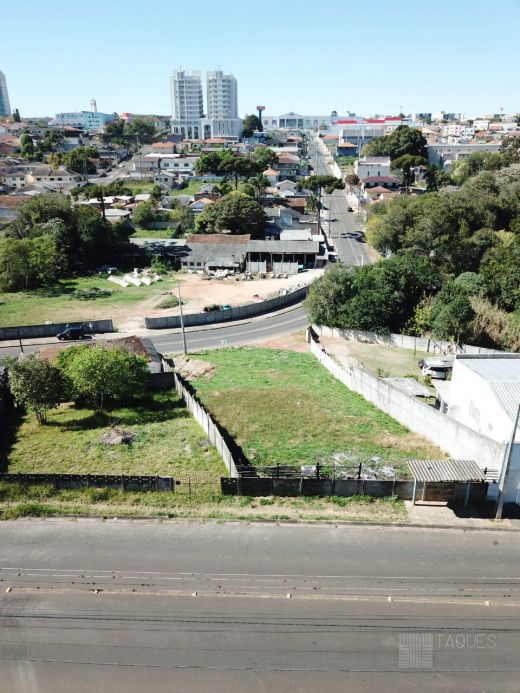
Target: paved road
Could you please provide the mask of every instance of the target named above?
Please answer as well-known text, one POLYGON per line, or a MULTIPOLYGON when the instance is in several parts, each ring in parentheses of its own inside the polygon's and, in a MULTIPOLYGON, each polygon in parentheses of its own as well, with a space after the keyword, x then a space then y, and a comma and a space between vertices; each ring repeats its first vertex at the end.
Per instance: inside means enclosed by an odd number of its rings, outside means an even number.
MULTIPOLYGON (((299 304, 273 314, 267 314, 250 320, 222 324, 215 326, 186 328, 188 350, 192 352, 210 348, 242 345, 264 340, 276 338, 299 331, 304 330, 309 323, 303 305, 299 304)), ((182 351, 182 339, 180 330, 149 330, 145 336, 150 337, 158 350, 162 353, 174 353, 182 351)), ((38 350, 47 344, 60 344, 64 346, 70 346, 71 342, 60 343, 54 338, 24 340, 24 352, 30 353, 38 350)), ((0 357, 13 356, 20 354, 20 346, 13 342, 0 343, 0 357)), ((116 333, 111 333, 104 335, 97 335, 98 338, 112 338, 120 336, 116 333)))
MULTIPOLYGON (((327 220, 322 222, 323 229, 332 239, 336 247, 339 259, 343 264, 356 265, 370 264, 374 261, 371 259, 358 224, 356 214, 348 211, 349 204, 346 199, 344 191, 338 189, 331 195, 324 195, 323 202, 326 208, 325 216, 331 218, 330 227, 327 220)), ((316 174, 325 175, 334 175, 324 156, 317 148, 315 142, 310 142, 309 147, 310 162, 315 169, 316 174)))
POLYGON ((61 693, 90 691, 227 691, 303 691, 518 691, 520 634, 518 559, 520 537, 517 533, 436 531, 395 528, 318 527, 257 525, 115 522, 50 520, 3 523, 0 538, 0 690, 4 693, 61 693))

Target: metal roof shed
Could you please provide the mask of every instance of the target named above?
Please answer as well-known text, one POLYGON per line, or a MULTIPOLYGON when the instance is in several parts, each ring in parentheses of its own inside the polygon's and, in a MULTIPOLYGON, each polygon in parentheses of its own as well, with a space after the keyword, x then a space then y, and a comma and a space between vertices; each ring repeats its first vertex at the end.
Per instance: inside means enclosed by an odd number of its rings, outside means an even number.
POLYGON ((422 495, 424 500, 426 485, 429 483, 449 482, 460 483, 466 483, 465 505, 467 507, 471 485, 471 482, 486 482, 485 474, 479 468, 475 461, 471 460, 443 459, 445 460, 406 460, 414 478, 414 485, 412 503, 415 504, 416 500, 417 483, 423 483, 422 495))

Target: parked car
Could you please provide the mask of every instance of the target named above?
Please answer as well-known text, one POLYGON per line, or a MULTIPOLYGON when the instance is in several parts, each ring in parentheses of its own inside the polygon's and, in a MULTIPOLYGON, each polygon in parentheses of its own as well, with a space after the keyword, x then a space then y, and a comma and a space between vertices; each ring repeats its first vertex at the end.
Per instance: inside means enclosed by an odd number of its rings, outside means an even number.
POLYGON ((354 212, 353 208, 350 205, 347 209, 348 212, 354 212))
POLYGON ((78 323, 76 324, 67 324, 64 330, 56 335, 58 340, 62 341, 75 340, 82 340, 85 336, 85 332, 83 323, 78 323))

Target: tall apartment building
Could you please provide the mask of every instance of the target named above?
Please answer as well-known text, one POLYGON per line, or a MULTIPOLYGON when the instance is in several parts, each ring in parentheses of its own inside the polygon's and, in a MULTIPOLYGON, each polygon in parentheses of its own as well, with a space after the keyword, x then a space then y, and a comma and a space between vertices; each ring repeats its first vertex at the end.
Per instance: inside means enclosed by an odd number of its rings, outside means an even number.
POLYGON ((11 111, 9 99, 8 94, 6 81, 4 73, 0 70, 0 116, 7 116, 11 115, 11 111))
POLYGON ((181 71, 174 71, 171 78, 172 119, 171 124, 173 134, 181 134, 185 139, 207 139, 218 137, 239 139, 242 129, 242 122, 238 115, 237 82, 233 75, 227 75, 220 71, 207 72, 206 96, 207 100, 207 116, 204 115, 201 72, 197 70, 189 72, 181 71))
POLYGON ((212 71, 207 73, 207 118, 228 119, 238 118, 237 80, 232 74, 226 75, 221 71, 212 71))
POLYGON ((203 96, 201 76, 201 72, 197 70, 189 72, 181 70, 174 70, 170 80, 172 111, 172 133, 179 134, 188 139, 199 139, 201 135, 200 119, 204 117, 203 104, 203 96))

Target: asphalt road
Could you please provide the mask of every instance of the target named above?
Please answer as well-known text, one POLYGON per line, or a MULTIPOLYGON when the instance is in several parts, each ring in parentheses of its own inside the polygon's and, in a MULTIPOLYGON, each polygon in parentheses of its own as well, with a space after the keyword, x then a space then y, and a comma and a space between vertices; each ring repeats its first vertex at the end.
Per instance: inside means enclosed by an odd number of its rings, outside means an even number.
MULTIPOLYGON (((369 255, 363 234, 358 226, 356 214, 348 211, 349 205, 343 190, 336 190, 330 195, 325 194, 322 201, 325 207, 325 216, 330 218, 330 225, 326 218, 322 223, 322 227, 327 235, 329 235, 337 250, 338 258, 343 264, 352 265, 360 265, 369 264, 373 262, 369 255)), ((309 147, 310 162, 315 169, 315 173, 321 175, 334 175, 324 156, 317 148, 315 142, 310 142, 309 147)))
MULTIPOLYGON (((192 352, 212 348, 244 345, 268 339, 278 338, 304 329, 308 324, 307 315, 301 303, 276 313, 259 316, 249 320, 188 328, 186 330, 188 351, 192 352)), ((151 338, 157 349, 162 353, 177 353, 183 351, 181 331, 177 330, 149 330, 144 336, 151 338)), ((77 342, 60 342, 55 338, 23 340, 24 353, 29 353, 37 351, 47 344, 58 344, 65 347, 77 342)), ((20 352, 20 346, 14 342, 0 343, 0 358, 8 356, 17 356, 20 352)), ((111 339, 120 336, 116 333, 107 333, 93 338, 111 339)))
POLYGON ((234 692, 279 691, 517 691, 520 678, 520 583, 518 575, 518 533, 354 527, 321 527, 257 525, 45 520, 3 523, 0 538, 0 690, 4 693, 62 693, 90 691, 219 691, 234 692))

